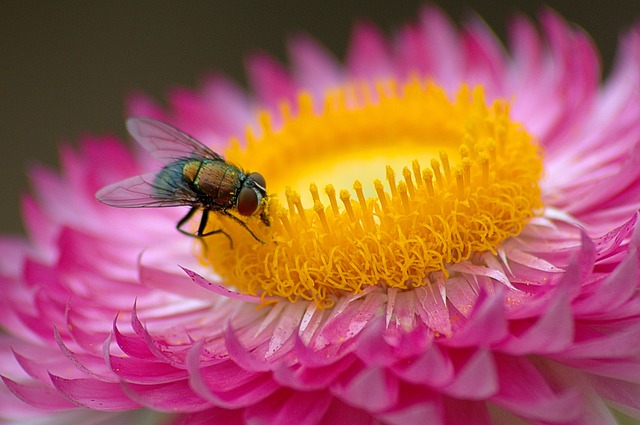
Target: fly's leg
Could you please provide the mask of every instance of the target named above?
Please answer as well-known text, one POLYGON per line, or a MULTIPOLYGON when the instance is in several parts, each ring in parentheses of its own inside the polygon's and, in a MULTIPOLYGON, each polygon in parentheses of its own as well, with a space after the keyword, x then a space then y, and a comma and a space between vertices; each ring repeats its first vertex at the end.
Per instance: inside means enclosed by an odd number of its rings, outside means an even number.
POLYGON ((188 221, 189 221, 198 209, 198 207, 192 207, 186 215, 177 223, 176 228, 178 231, 188 236, 194 237, 198 237, 195 235, 182 229, 182 226, 188 221))
POLYGON ((208 221, 209 214, 209 210, 205 209, 203 211, 199 226, 197 231, 195 234, 182 229, 182 226, 193 217, 194 214, 198 211, 199 207, 192 207, 189 211, 178 223, 176 227, 178 231, 185 235, 198 238, 203 244, 206 252, 207 246, 204 237, 220 233, 224 234, 229 240, 231 249, 233 246, 233 242, 230 236, 225 232, 221 229, 216 230, 205 233, 206 226, 208 221))
MULTIPOLYGON (((230 244, 230 248, 233 249, 233 240, 223 229, 219 229, 211 231, 204 233, 207 224, 210 210, 204 208, 202 215, 200 223, 198 228, 197 235, 198 237, 203 238, 211 235, 220 233, 226 236, 229 240, 230 244)), ((204 244, 204 239, 202 239, 202 240, 204 244)), ((206 249, 206 242, 205 247, 206 249)))
POLYGON ((263 241, 255 235, 253 231, 246 225, 247 224, 235 216, 229 213, 225 210, 220 210, 219 213, 225 215, 225 216, 230 218, 235 221, 247 230, 255 240, 263 244, 266 243, 263 241))

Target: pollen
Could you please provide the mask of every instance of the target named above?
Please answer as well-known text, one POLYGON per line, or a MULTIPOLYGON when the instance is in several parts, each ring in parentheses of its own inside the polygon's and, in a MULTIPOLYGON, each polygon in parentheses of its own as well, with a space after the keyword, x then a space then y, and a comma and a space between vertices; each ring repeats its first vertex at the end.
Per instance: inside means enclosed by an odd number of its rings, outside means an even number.
POLYGON ((530 219, 543 210, 539 185, 543 170, 541 150, 527 131, 509 117, 509 104, 501 99, 488 104, 481 87, 472 89, 464 85, 452 99, 433 83, 413 80, 403 85, 391 82, 374 85, 356 84, 332 91, 319 101, 302 92, 294 105, 283 104, 279 113, 261 113, 258 127, 247 131, 244 142, 235 141, 225 155, 229 161, 265 175, 269 196, 266 210, 272 226, 266 228, 256 216, 245 221, 266 244, 257 243, 241 226, 225 217, 214 217, 209 228, 223 228, 235 242, 232 249, 225 238, 209 237, 201 257, 228 285, 243 293, 263 296, 264 300, 282 298, 292 302, 307 300, 328 308, 343 294, 358 294, 372 285, 407 290, 432 283, 432 276, 450 275, 447 267, 488 251, 495 253, 504 240, 518 235, 530 219))

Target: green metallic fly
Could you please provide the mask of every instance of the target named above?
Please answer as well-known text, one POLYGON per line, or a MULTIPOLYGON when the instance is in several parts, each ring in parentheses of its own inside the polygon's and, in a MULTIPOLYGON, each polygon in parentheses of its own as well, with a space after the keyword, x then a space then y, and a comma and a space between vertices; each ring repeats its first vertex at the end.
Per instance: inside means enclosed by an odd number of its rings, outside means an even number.
POLYGON ((127 121, 127 129, 134 139, 148 151, 164 166, 161 170, 132 177, 105 187, 98 191, 96 196, 99 201, 111 206, 126 208, 190 206, 190 210, 177 224, 177 229, 184 234, 201 238, 215 234, 224 234, 233 243, 231 237, 222 229, 205 232, 210 212, 227 217, 242 226, 258 241, 263 243, 248 226, 245 222, 230 212, 235 211, 241 215, 247 217, 259 212, 261 220, 267 227, 269 223, 264 206, 267 198, 265 178, 257 172, 246 173, 240 168, 225 161, 225 159, 192 137, 165 123, 151 118, 132 118, 127 121), (199 210, 203 210, 198 228, 195 234, 186 231, 181 228, 199 210))

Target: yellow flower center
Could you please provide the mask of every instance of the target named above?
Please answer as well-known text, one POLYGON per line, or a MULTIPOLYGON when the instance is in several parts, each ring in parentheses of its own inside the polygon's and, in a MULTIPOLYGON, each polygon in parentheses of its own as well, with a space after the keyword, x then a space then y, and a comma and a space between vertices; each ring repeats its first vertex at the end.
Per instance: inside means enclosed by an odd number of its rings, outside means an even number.
POLYGON ((276 129, 269 114, 261 114, 259 136, 248 133, 245 148, 235 141, 226 155, 227 160, 265 176, 269 198, 266 208, 272 225, 266 228, 256 215, 245 222, 266 244, 260 244, 241 226, 225 217, 213 217, 209 229, 224 228, 234 241, 233 249, 225 237, 209 237, 201 260, 211 265, 226 283, 243 293, 296 300, 312 300, 322 307, 330 307, 342 294, 356 294, 373 285, 407 289, 430 284, 434 271, 448 275, 447 265, 471 259, 475 253, 494 252, 503 240, 517 235, 542 206, 539 183, 543 168, 540 149, 521 125, 510 120, 508 104, 501 100, 487 106, 482 89, 463 86, 452 101, 440 87, 413 80, 400 87, 392 83, 349 87, 327 94, 322 105, 315 105, 309 94, 300 93, 294 114, 288 105, 283 105, 276 129))

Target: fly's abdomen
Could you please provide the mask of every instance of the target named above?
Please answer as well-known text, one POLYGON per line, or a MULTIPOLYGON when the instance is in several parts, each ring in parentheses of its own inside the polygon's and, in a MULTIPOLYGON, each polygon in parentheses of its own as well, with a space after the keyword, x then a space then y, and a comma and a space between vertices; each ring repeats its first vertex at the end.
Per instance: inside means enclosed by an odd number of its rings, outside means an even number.
POLYGON ((215 161, 209 160, 201 161, 193 160, 184 164, 183 169, 184 177, 192 183, 198 191, 210 198, 213 204, 217 205, 224 208, 230 208, 235 206, 240 181, 243 174, 237 168, 222 161, 215 161))
POLYGON ((154 195, 164 199, 169 199, 184 189, 185 184, 184 183, 185 179, 183 171, 185 164, 190 161, 177 161, 167 165, 158 172, 153 182, 153 187, 154 195))

